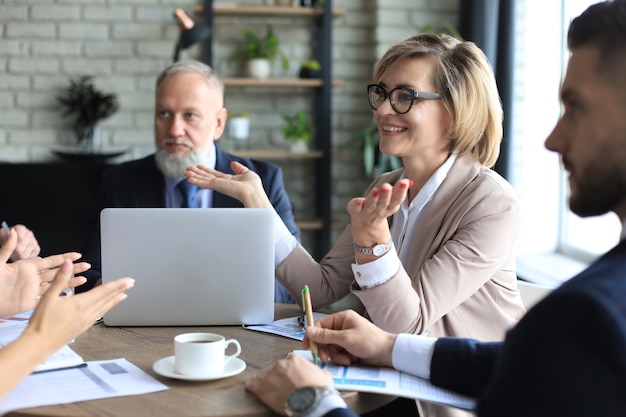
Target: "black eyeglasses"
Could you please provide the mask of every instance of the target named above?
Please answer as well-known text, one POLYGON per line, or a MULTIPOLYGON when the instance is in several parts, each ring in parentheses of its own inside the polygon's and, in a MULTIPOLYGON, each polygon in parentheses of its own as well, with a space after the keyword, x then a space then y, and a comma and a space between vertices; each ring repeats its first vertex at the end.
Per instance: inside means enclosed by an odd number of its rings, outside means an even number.
POLYGON ((371 84, 367 86, 368 96, 368 101, 370 106, 373 110, 377 110, 380 105, 389 97, 390 103, 393 110, 399 114, 406 114, 411 108, 415 99, 441 99, 441 94, 421 91, 416 91, 406 87, 397 87, 388 92, 381 85, 375 84, 371 84))

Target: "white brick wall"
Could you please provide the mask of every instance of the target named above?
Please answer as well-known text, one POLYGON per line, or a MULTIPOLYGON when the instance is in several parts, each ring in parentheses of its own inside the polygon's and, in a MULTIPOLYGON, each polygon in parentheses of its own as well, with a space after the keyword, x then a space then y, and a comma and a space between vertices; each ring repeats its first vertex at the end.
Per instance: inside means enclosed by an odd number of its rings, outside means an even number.
MULTIPOLYGON (((98 87, 119 96, 120 111, 102 123, 104 148, 127 147, 131 150, 118 160, 133 159, 151 152, 153 148, 152 120, 154 80, 159 71, 170 62, 179 31, 171 15, 176 6, 191 11, 196 0, 0 0, 0 161, 20 162, 54 160, 49 148, 67 143, 71 139, 70 122, 62 117, 53 95, 67 83, 67 77, 82 74, 93 74, 98 87)), ((346 80, 345 86, 333 89, 333 141, 336 148, 352 134, 370 122, 371 113, 365 100, 364 87, 369 81, 375 61, 389 45, 415 32, 423 25, 445 19, 455 23, 458 0, 335 0, 333 6, 347 8, 347 14, 334 20, 333 64, 334 76, 346 80)), ((291 20, 281 18, 241 20, 217 17, 216 68, 224 77, 236 74, 237 68, 225 59, 241 41, 240 30, 243 26, 262 31, 268 22, 272 24, 291 60, 290 71, 296 71, 301 60, 311 57, 311 46, 301 46, 312 38, 310 20, 298 18, 291 20)), ((312 104, 305 92, 280 92, 268 101, 263 95, 274 90, 231 88, 227 90, 227 105, 231 112, 251 112, 254 137, 259 146, 287 146, 276 126, 280 121, 279 114, 297 107, 309 108, 312 104)), ((333 167, 333 214, 339 223, 348 221, 345 208, 348 199, 360 193, 368 181, 361 178, 361 161, 358 149, 344 149, 336 151, 333 167)), ((307 211, 312 206, 310 181, 302 177, 301 166, 308 163, 286 163, 284 167, 288 190, 297 208, 307 211)), ((200 47, 183 52, 183 58, 199 58, 200 47)), ((247 4, 271 4, 272 0, 241 0, 247 4)), ((221 144, 228 149, 231 145, 225 136, 221 144)))

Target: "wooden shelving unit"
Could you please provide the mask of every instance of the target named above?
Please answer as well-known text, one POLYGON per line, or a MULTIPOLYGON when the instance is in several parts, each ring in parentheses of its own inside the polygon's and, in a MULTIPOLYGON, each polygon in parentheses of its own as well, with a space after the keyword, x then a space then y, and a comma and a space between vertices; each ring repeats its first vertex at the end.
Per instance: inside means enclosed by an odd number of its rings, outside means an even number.
MULTIPOLYGON (((213 13, 217 16, 250 16, 250 15, 271 17, 272 16, 285 16, 320 17, 325 13, 323 8, 300 7, 262 6, 235 5, 231 6, 215 4, 213 7, 213 13)), ((343 8, 333 8, 332 13, 333 17, 345 15, 346 10, 343 8)), ((205 14, 205 5, 195 5, 193 9, 195 14, 205 14)))
MULTIPOLYGON (((308 23, 314 33, 315 59, 321 64, 320 79, 287 79, 273 78, 262 80, 247 78, 225 78, 223 83, 227 86, 258 88, 309 88, 314 102, 314 120, 316 135, 314 142, 315 149, 307 153, 297 154, 280 150, 256 150, 234 151, 233 154, 259 159, 291 160, 296 159, 310 159, 315 165, 315 180, 311 190, 315 196, 315 219, 303 221, 296 216, 298 227, 302 230, 315 230, 314 248, 312 254, 318 261, 329 251, 332 225, 331 212, 331 189, 332 133, 331 124, 332 106, 331 95, 333 87, 344 85, 344 81, 332 79, 332 56, 331 52, 332 26, 333 17, 345 15, 346 9, 332 7, 332 0, 325 0, 321 8, 235 5, 231 6, 215 4, 213 0, 203 0, 203 4, 194 7, 194 13, 203 16, 205 21, 213 28, 216 18, 225 16, 257 19, 267 17, 309 19, 308 23)), ((204 60, 211 66, 213 59, 213 37, 204 42, 204 60)))
MULTIPOLYGON (((323 85, 324 81, 321 79, 277 78, 271 78, 262 80, 251 78, 227 78, 223 79, 225 86, 232 86, 245 87, 249 86, 256 87, 295 87, 314 88, 318 88, 323 85)), ((339 86, 343 86, 346 82, 343 80, 333 80, 332 83, 333 87, 339 86)))
POLYGON ((299 153, 295 153, 290 151, 272 150, 231 150, 230 153, 238 156, 257 159, 320 159, 325 155, 320 151, 311 151, 299 153))

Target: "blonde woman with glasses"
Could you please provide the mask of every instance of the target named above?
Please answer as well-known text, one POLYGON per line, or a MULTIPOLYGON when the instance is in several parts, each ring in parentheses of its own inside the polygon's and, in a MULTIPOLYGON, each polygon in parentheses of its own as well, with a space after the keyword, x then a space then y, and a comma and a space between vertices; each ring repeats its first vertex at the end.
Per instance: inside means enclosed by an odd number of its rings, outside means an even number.
MULTIPOLYGON (((467 337, 482 340, 500 340, 525 312, 516 286, 515 251, 520 218, 518 198, 511 185, 491 169, 498 157, 502 133, 503 113, 492 69, 485 55, 474 43, 439 34, 418 34, 391 46, 377 65, 366 96, 378 127, 381 152, 402 158, 403 168, 382 175, 374 181, 362 197, 352 199, 347 206, 351 221, 326 257, 318 264, 288 233, 277 217, 277 230, 281 237, 276 247, 276 277, 296 299, 304 285, 308 284, 315 309, 322 308, 352 293, 359 299, 372 322, 388 332, 467 337)), ((199 166, 187 170, 190 182, 231 195, 241 200, 246 207, 271 207, 255 174, 241 166, 232 167, 238 175, 231 176, 199 166)), ((452 415, 461 411, 421 404, 420 416, 452 415)))

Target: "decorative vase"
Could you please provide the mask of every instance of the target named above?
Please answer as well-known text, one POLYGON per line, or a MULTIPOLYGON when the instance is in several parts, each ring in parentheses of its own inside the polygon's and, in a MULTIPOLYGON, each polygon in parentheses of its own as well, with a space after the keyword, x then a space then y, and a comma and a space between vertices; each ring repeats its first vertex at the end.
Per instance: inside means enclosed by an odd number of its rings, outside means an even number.
POLYGON ((253 59, 249 59, 247 64, 248 74, 251 78, 266 79, 270 77, 271 71, 271 63, 268 59, 258 58, 253 59))
POLYGON ((102 148, 101 131, 99 123, 95 123, 84 130, 80 136, 77 136, 78 150, 82 153, 89 154, 93 154, 100 153, 102 148))
POLYGON ((250 122, 248 117, 237 116, 229 119, 229 136, 234 139, 241 140, 245 140, 249 139, 250 133, 250 122))
POLYGON ((289 148, 292 153, 304 153, 308 151, 308 146, 303 139, 295 139, 297 140, 291 142, 289 148))
POLYGON ((250 135, 250 121, 248 117, 240 116, 236 116, 228 119, 229 130, 229 134, 230 138, 234 139, 235 143, 235 149, 240 150, 246 149, 248 146, 248 142, 250 135))

